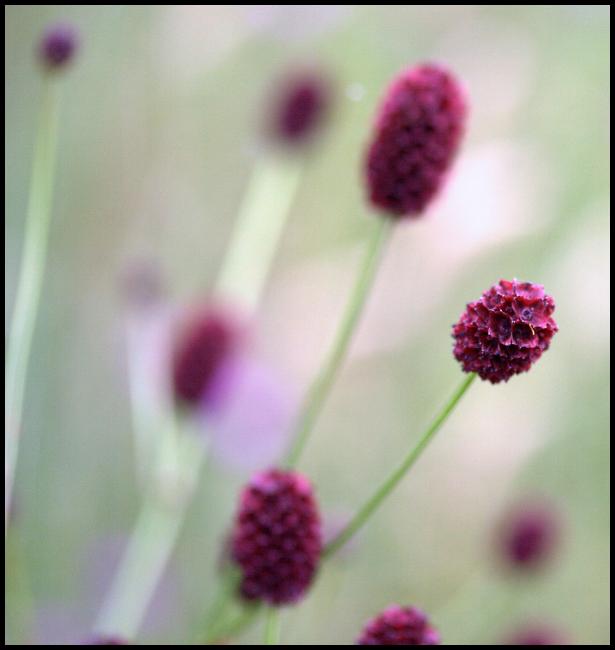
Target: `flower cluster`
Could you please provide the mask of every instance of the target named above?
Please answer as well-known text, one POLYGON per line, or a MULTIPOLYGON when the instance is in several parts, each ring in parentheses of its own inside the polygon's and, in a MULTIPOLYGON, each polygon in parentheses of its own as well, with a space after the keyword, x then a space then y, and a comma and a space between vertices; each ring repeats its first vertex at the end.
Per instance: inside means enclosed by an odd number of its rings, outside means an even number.
POLYGON ((360 645, 436 645, 440 643, 440 637, 438 633, 429 623, 428 619, 422 611, 414 607, 404 607, 396 605, 391 605, 367 624, 357 642, 360 645))
POLYGON ((420 215, 440 189, 457 152, 464 129, 467 110, 464 95, 453 75, 438 65, 426 64, 403 71, 392 83, 381 106, 376 122, 374 135, 366 158, 366 174, 370 200, 375 206, 394 218, 420 215))
POLYGON ((558 329, 552 315, 556 305, 541 285, 524 282, 502 280, 482 295, 477 301, 469 303, 453 330, 455 358, 461 363, 465 372, 475 372, 483 379, 495 384, 510 379, 513 375, 528 371, 548 348, 552 338, 558 329))
POLYGON ((272 605, 285 605, 294 603, 301 598, 311 583, 317 569, 322 547, 320 517, 310 482, 298 472, 272 470, 254 476, 242 493, 231 544, 233 560, 240 566, 242 575, 241 594, 246 600, 260 600, 272 605))

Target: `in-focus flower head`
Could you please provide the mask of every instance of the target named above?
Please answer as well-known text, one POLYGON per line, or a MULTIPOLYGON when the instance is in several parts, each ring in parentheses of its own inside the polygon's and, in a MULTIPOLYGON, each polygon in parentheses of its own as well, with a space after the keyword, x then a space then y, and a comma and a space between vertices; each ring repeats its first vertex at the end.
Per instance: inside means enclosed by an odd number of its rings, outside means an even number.
POLYGON ((365 167, 370 202, 378 209, 393 218, 419 215, 425 210, 442 186, 456 154, 464 131, 467 111, 465 96, 455 77, 443 67, 431 64, 424 64, 404 70, 397 76, 387 90, 378 113, 371 142, 367 152, 365 167))
POLYGON ((501 555, 506 564, 512 568, 531 571, 541 568, 552 557, 560 538, 560 521, 555 509, 544 502, 535 501, 518 505, 508 513, 501 528, 498 541, 501 555))
POLYGON ((323 74, 313 70, 303 70, 289 74, 280 82, 272 108, 270 129, 275 140, 284 145, 295 147, 304 144, 313 139, 324 123, 330 108, 332 97, 331 82, 323 74))
POLYGON ((243 598, 252 601, 261 601, 276 606, 293 604, 302 598, 309 587, 317 570, 322 547, 320 516, 310 482, 300 473, 273 469, 254 476, 242 492, 232 538, 232 558, 239 565, 242 575, 240 588, 243 598))
POLYGON ((430 624, 425 614, 419 609, 415 607, 404 607, 397 605, 391 605, 375 618, 368 622, 357 642, 358 645, 436 645, 440 644, 440 635, 430 624))
POLYGON ((483 379, 495 384, 509 379, 513 375, 528 371, 549 347, 552 337, 559 330, 552 316, 555 306, 553 299, 545 293, 543 286, 526 282, 502 280, 483 294, 479 300, 469 303, 457 324, 453 326, 454 354, 465 372, 475 372, 483 379))
POLYGON ((38 48, 38 55, 41 62, 48 70, 57 70, 67 65, 73 57, 77 49, 79 42, 77 31, 74 27, 68 24, 57 24, 49 27, 45 30, 40 40, 38 48))
POLYGON ((222 311, 206 308, 192 314, 180 329, 172 352, 172 375, 174 396, 178 405, 194 409, 202 406, 214 392, 215 382, 224 363, 231 358, 238 344, 239 334, 235 321, 222 311))
POLYGON ((568 645, 565 635, 559 630, 549 625, 542 623, 531 623, 519 628, 506 638, 502 640, 501 645, 568 645))

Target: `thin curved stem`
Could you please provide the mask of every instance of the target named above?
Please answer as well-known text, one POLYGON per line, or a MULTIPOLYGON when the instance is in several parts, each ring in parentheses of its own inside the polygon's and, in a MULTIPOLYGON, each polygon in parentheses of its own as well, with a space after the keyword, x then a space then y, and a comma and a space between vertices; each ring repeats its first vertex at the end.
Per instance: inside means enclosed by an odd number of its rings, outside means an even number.
POLYGON ((323 555, 327 557, 333 554, 345 544, 365 523, 382 502, 393 490, 417 460, 459 402, 477 376, 473 373, 466 377, 420 438, 418 443, 413 447, 394 471, 390 474, 365 503, 341 532, 325 547, 323 555))
POLYGON ((5 535, 12 496, 21 429, 24 395, 32 341, 40 298, 47 252, 48 234, 51 215, 56 149, 59 97, 55 81, 49 77, 45 79, 35 149, 26 220, 23 255, 8 343, 5 376, 5 535))
POLYGON ((279 645, 280 641, 281 626, 280 613, 278 608, 270 607, 267 611, 266 616, 264 641, 264 645, 279 645))
POLYGON ((291 468, 297 464, 312 430, 330 392, 344 360, 378 270, 383 253, 391 231, 391 222, 382 218, 377 224, 369 244, 352 294, 347 306, 334 342, 326 359, 307 395, 299 416, 293 443, 285 464, 291 468))

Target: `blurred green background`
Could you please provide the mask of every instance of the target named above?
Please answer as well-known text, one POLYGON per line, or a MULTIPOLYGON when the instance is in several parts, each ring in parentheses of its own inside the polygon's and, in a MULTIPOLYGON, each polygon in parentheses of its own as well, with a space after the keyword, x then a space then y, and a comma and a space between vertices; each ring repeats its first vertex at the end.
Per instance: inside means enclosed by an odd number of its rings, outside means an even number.
MULTIPOLYGON (((48 263, 30 370, 7 569, 7 643, 39 638, 44 643, 77 641, 89 632, 103 593, 96 579, 112 572, 105 553, 129 531, 138 507, 125 373, 124 312, 118 281, 130 260, 144 253, 160 262, 173 303, 204 297, 214 277, 251 170, 262 151, 262 116, 273 81, 295 64, 314 63, 331 72, 337 84, 336 113, 318 145, 311 151, 254 333, 259 352, 301 394, 315 372, 335 329, 370 225, 360 181, 361 157, 377 102, 389 78, 407 64, 432 59, 447 63, 467 85, 471 106, 469 133, 447 190, 425 219, 399 225, 347 363, 308 448, 301 468, 315 481, 323 510, 350 514, 413 440, 459 380, 460 371, 451 354, 450 327, 465 305, 498 279, 516 277, 542 283, 556 301, 559 328, 552 347, 531 372, 498 386, 477 383, 424 457, 344 556, 329 565, 304 604, 283 616, 284 643, 352 643, 365 620, 392 602, 417 604, 429 612, 447 644, 492 644, 524 621, 540 619, 564 630, 573 644, 609 644, 609 84, 610 14, 606 6, 262 6, 10 6, 5 9, 5 272, 5 323, 10 321, 19 263, 41 81, 32 51, 42 28, 50 21, 69 20, 81 30, 82 50, 64 82, 56 189, 48 263), (565 537, 556 562, 541 576, 513 581, 494 568, 491 545, 496 524, 511 501, 536 495, 551 499, 563 516, 565 537)), ((246 473, 210 463, 194 500, 178 548, 143 640, 182 643, 191 637, 214 594, 219 546, 246 473)), ((257 627, 240 638, 256 644, 262 637, 257 627)))

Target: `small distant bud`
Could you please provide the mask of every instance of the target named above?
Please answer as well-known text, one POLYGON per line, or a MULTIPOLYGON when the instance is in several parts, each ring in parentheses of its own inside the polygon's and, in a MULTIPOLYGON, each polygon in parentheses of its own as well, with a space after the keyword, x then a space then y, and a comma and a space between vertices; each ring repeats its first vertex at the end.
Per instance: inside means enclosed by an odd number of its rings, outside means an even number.
POLYGON ((520 628, 515 631, 508 637, 501 642, 501 645, 568 645, 565 635, 561 631, 543 623, 533 623, 520 628))
POLYGON ((50 70, 57 70, 66 66, 74 56, 78 46, 78 37, 76 29, 70 25, 66 24, 59 24, 48 27, 43 34, 39 43, 39 57, 43 65, 50 70))
POLYGON ((404 607, 396 605, 391 605, 366 625, 357 643, 359 645, 440 645, 440 635, 430 624, 425 614, 419 609, 415 607, 404 607))

